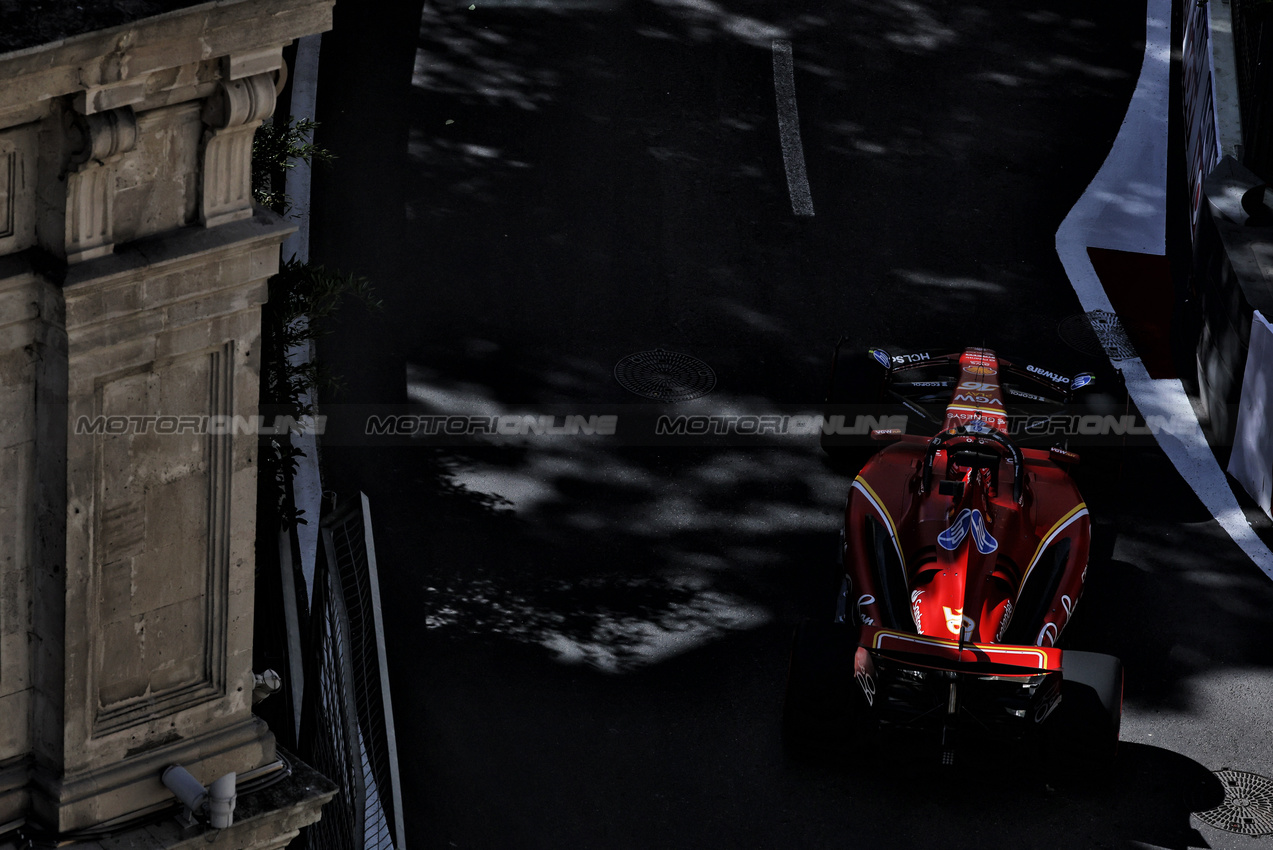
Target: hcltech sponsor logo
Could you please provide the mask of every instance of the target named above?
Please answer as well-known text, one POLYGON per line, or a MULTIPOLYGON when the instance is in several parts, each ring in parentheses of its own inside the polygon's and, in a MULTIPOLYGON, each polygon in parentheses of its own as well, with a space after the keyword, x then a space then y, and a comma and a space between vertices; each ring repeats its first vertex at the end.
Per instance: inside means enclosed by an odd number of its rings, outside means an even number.
POLYGON ((907 421, 906 415, 873 416, 861 415, 850 418, 843 415, 789 415, 766 414, 762 415, 696 415, 660 416, 655 423, 655 435, 660 436, 698 436, 721 435, 756 436, 809 436, 818 434, 833 435, 867 435, 874 431, 905 429, 907 421))
POLYGON ((326 417, 321 415, 296 418, 289 416, 276 416, 267 421, 265 416, 215 415, 100 415, 92 417, 82 415, 76 419, 73 430, 76 436, 109 435, 113 436, 147 434, 170 435, 243 435, 262 436, 301 435, 322 435, 325 431, 326 417))
POLYGON ((493 416, 478 415, 403 414, 399 415, 371 416, 365 422, 364 434, 368 436, 445 436, 460 437, 483 436, 577 436, 584 435, 613 436, 616 432, 618 415, 563 415, 506 414, 493 416))
POLYGON ((916 363, 931 360, 930 354, 926 352, 918 352, 920 353, 903 354, 893 356, 893 364, 899 364, 916 363))

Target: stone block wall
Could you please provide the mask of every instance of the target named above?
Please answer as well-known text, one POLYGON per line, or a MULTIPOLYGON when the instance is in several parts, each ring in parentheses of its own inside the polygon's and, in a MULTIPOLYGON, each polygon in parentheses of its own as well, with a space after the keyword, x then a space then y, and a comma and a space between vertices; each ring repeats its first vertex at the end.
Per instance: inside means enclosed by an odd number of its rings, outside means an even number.
POLYGON ((64 560, 64 538, 59 532, 64 512, 65 460, 56 453, 42 450, 47 443, 65 439, 66 345, 62 303, 57 286, 31 271, 25 264, 0 256, 0 823, 20 817, 29 805, 28 773, 33 750, 34 666, 46 650, 54 649, 50 672, 60 669, 60 640, 52 634, 46 642, 32 635, 32 611, 41 575, 35 564, 60 566, 64 560))

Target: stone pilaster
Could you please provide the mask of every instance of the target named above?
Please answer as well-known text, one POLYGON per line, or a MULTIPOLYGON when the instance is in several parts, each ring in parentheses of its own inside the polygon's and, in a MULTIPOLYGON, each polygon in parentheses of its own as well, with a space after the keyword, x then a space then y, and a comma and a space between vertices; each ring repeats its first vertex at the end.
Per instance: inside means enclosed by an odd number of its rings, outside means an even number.
POLYGON ((62 709, 37 721, 37 739, 51 750, 37 753, 35 811, 60 831, 82 828, 167 798, 158 776, 168 763, 180 763, 200 777, 254 768, 273 758, 273 737, 250 710, 257 434, 248 426, 256 413, 259 366, 260 305, 266 298, 266 279, 277 270, 279 241, 293 227, 266 213, 212 230, 189 229, 71 269, 64 284, 67 352, 65 563, 63 664, 50 689, 62 685, 62 709))

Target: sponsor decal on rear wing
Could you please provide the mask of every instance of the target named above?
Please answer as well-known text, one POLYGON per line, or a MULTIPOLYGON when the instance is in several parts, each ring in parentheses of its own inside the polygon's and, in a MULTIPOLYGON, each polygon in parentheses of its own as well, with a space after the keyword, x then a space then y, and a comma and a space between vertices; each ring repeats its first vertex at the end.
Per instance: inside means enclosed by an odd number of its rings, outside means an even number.
MULTIPOLYGON (((1094 383, 1095 379, 1093 374, 1086 372, 1079 373, 1071 377, 1034 364, 1028 364, 1023 368, 1008 364, 1008 371, 1020 376, 1030 378, 1063 394, 1068 398, 1076 391, 1094 383)), ((1035 398, 1023 393, 1013 393, 1024 397, 1035 398)))
POLYGON ((892 371, 901 369, 952 364, 957 364, 962 352, 943 352, 937 353, 925 351, 911 352, 900 354, 892 354, 884 349, 873 347, 867 350, 867 354, 887 370, 892 371))
MULTIPOLYGON (((1071 377, 1038 365, 1029 363, 1022 366, 995 354, 990 349, 970 348, 963 351, 947 352, 920 351, 894 354, 882 348, 872 347, 867 349, 867 354, 888 371, 944 365, 957 365, 964 359, 982 374, 995 374, 996 368, 1003 367, 1009 371, 1063 391, 1073 391, 1092 384, 1095 379, 1091 373, 1083 372, 1071 377)), ((841 337, 840 345, 848 338, 841 337)))

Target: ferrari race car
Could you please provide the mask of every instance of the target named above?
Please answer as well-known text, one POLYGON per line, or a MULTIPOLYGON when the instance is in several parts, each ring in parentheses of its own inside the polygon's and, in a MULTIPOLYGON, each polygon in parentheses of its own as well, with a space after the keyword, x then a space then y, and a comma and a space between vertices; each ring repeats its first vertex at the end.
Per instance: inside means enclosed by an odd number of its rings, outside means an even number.
POLYGON ((1062 446, 1022 448, 1009 437, 1009 402, 1019 398, 1062 407, 1094 379, 1090 374, 1067 376, 1032 365, 1017 366, 980 347, 951 354, 892 355, 875 348, 853 360, 838 351, 829 402, 898 403, 921 413, 936 391, 945 397, 944 420, 925 436, 890 427, 870 433, 879 449, 864 461, 847 494, 840 549, 839 594, 832 614, 800 624, 793 645, 784 709, 784 734, 789 743, 814 744, 869 734, 900 737, 938 752, 943 763, 953 764, 964 740, 1036 741, 1069 757, 1111 759, 1117 744, 1121 714, 1123 670, 1113 656, 1058 648, 1057 643, 1079 603, 1087 576, 1091 519, 1071 473, 1080 458, 1062 446))

